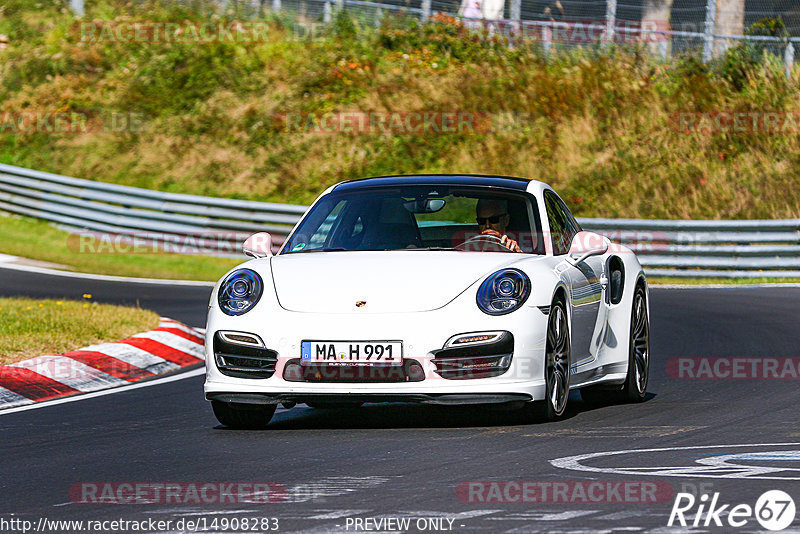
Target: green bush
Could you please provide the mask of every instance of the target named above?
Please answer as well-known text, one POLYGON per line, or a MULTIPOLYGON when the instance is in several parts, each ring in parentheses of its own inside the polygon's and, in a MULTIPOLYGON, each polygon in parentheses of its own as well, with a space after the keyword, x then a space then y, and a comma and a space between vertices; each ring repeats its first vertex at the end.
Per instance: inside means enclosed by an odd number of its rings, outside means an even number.
MULTIPOLYGON (((43 0, 39 7, 25 0, 9 0, 0 9, 0 32, 9 35, 9 45, 0 51, 0 114, 24 109, 136 114, 147 120, 145 131, 101 131, 80 135, 0 131, 0 161, 62 173, 172 191, 298 203, 309 203, 325 186, 340 180, 379 174, 427 172, 468 172, 518 175, 541 179, 557 187, 579 215, 649 217, 800 217, 796 170, 800 162, 800 136, 727 132, 685 132, 675 127, 676 112, 760 111, 797 112, 800 107, 798 84, 783 77, 781 61, 750 42, 734 48, 707 65, 695 55, 680 55, 667 62, 652 59, 644 48, 627 46, 569 48, 557 47, 546 57, 537 43, 509 41, 501 33, 468 28, 454 18, 436 13, 425 25, 412 15, 386 13, 377 29, 370 14, 354 19, 341 12, 323 30, 298 36, 298 24, 317 20, 263 14, 269 38, 266 42, 140 43, 82 40, 64 1, 43 0), (480 119, 477 130, 443 134, 369 131, 324 133, 288 131, 285 116, 294 111, 312 117, 354 111, 400 115, 412 111, 470 112, 480 119)), ((249 4, 230 2, 227 12, 209 0, 125 2, 119 0, 87 1, 87 20, 221 21, 250 20, 249 4)), ((784 35, 780 22, 762 21, 750 28, 751 35, 784 35)))

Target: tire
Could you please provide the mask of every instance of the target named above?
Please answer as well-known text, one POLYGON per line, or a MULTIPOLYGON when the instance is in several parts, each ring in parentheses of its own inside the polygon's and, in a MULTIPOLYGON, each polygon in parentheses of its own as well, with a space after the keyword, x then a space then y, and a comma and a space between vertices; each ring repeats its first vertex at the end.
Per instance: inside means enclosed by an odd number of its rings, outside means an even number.
POLYGON ((645 399, 649 377, 650 354, 649 331, 649 318, 645 293, 643 286, 638 286, 634 294, 632 310, 628 372, 622 391, 622 400, 628 402, 641 402, 645 399))
POLYGON ((227 427, 239 429, 262 429, 266 428, 278 405, 270 404, 265 405, 257 404, 230 403, 219 401, 211 401, 214 414, 219 422, 227 427))
POLYGON ((569 393, 571 355, 571 348, 569 327, 565 304, 559 300, 555 300, 552 304, 548 320, 544 371, 546 387, 546 397, 544 401, 530 403, 524 407, 528 419, 540 421, 553 421, 562 417, 566 410, 569 393))
POLYGON ((628 368, 625 382, 622 386, 615 389, 601 386, 582 388, 581 395, 584 401, 591 404, 630 403, 636 403, 644 401, 646 394, 649 377, 650 354, 649 333, 649 319, 645 292, 643 286, 638 285, 634 293, 631 314, 631 323, 629 337, 629 351, 628 368))
POLYGON ((358 408, 364 404, 361 402, 307 402, 306 405, 314 409, 326 410, 327 409, 351 409, 358 408))

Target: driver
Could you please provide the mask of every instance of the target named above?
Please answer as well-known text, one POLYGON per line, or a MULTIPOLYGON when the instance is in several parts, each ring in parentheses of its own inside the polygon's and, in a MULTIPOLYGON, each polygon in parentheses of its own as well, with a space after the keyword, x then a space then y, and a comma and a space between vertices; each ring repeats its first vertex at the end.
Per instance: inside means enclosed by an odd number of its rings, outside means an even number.
POLYGON ((476 209, 476 218, 481 234, 486 235, 493 235, 499 238, 502 245, 514 252, 523 252, 516 241, 510 238, 505 234, 510 218, 508 211, 508 204, 506 200, 490 199, 481 199, 477 202, 476 209))

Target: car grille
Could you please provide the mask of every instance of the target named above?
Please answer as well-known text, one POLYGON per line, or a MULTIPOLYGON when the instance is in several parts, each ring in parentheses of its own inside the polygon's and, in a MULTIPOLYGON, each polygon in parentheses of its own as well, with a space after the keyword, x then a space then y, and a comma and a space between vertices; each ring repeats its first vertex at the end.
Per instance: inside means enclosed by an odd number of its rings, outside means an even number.
POLYGON ((213 343, 214 355, 217 367, 221 373, 227 376, 242 378, 269 378, 274 374, 278 353, 273 350, 251 346, 241 345, 223 340, 218 331, 214 337, 213 343))
POLYGON ((284 379, 291 382, 310 382, 323 383, 327 382, 346 383, 380 382, 385 383, 408 382, 420 381, 424 379, 424 372, 422 366, 416 360, 410 359, 406 360, 402 366, 344 366, 320 365, 301 365, 299 358, 288 361, 284 369, 284 379))
POLYGON ((506 332, 496 340, 489 343, 480 343, 461 346, 453 346, 433 351, 434 357, 432 361, 436 367, 436 371, 442 378, 459 380, 483 378, 498 376, 506 372, 510 366, 514 348, 513 334, 506 332))

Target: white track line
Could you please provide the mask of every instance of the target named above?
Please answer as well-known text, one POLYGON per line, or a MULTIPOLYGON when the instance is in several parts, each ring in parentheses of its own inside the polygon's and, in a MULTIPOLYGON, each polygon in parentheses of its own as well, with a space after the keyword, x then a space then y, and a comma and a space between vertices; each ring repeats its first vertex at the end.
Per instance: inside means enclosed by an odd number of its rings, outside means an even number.
POLYGON ((136 389, 159 385, 205 374, 205 367, 201 367, 187 372, 149 381, 137 383, 96 392, 61 398, 3 410, 0 410, 0 416, 61 404, 80 401, 107 395, 124 392, 136 389))

